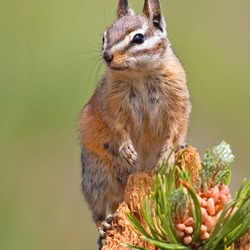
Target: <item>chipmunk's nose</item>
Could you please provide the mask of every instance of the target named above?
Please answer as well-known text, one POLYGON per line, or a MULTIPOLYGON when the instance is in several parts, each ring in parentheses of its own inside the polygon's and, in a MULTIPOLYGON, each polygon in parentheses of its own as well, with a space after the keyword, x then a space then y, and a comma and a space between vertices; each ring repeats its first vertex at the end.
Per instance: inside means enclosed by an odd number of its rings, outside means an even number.
POLYGON ((103 57, 105 61, 109 64, 111 63, 113 59, 113 55, 110 53, 106 51, 103 52, 103 57))

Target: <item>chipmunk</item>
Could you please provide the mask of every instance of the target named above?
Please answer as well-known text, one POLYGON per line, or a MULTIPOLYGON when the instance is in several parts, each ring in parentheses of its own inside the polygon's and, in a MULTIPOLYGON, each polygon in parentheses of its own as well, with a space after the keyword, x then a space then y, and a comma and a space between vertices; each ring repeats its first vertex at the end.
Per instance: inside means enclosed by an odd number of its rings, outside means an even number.
POLYGON ((96 88, 92 97, 83 110, 80 116, 80 137, 82 149, 81 153, 82 165, 82 187, 85 198, 92 212, 93 219, 99 228, 109 212, 113 213, 123 199, 125 187, 130 174, 139 171, 152 170, 163 161, 176 144, 183 144, 187 132, 189 116, 191 108, 188 90, 186 84, 186 74, 180 62, 173 52, 168 38, 159 0, 145 0, 142 14, 136 15, 133 10, 129 8, 127 0, 119 0, 117 12, 118 19, 104 32, 102 48, 102 55, 107 67, 106 72, 96 88))

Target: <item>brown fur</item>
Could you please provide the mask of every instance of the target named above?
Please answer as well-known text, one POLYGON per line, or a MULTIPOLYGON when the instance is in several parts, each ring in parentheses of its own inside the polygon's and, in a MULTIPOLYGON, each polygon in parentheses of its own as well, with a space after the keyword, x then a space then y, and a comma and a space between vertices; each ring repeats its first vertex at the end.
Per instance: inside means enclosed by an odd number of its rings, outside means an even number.
MULTIPOLYGON (((129 175, 134 172, 153 169, 164 160, 174 145, 184 143, 187 130, 190 110, 189 94, 186 84, 186 75, 181 64, 172 51, 171 46, 166 36, 158 37, 156 33, 165 28, 164 20, 160 20, 156 25, 145 17, 145 12, 143 16, 132 16, 137 20, 136 27, 141 22, 147 22, 147 33, 156 40, 153 48, 144 50, 145 55, 152 55, 150 60, 141 56, 144 52, 136 46, 132 54, 130 46, 127 46, 125 50, 114 48, 112 53, 113 59, 108 64, 107 71, 97 87, 94 94, 81 113, 80 122, 80 135, 82 147, 83 177, 83 191, 92 211, 94 220, 97 224, 104 219, 108 212, 112 212, 123 199, 124 189, 129 175)), ((127 17, 126 15, 116 21, 107 31, 107 41, 106 51, 111 53, 112 45, 128 34, 126 27, 117 31, 117 27, 125 22, 127 17)), ((156 15, 160 13, 158 1, 151 0, 151 10, 146 8, 147 14, 153 16, 155 7, 156 15)), ((121 11, 118 6, 118 12, 123 13, 127 6, 123 6, 121 11)))

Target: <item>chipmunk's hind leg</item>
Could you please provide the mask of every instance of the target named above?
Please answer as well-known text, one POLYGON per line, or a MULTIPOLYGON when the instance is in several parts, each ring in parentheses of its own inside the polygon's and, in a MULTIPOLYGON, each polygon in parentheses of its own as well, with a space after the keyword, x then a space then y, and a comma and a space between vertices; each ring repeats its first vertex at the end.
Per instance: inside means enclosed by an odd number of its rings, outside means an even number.
POLYGON ((99 221, 103 221, 107 215, 106 213, 107 209, 107 191, 109 188, 109 183, 107 179, 107 174, 105 173, 105 169, 101 160, 94 155, 89 153, 86 149, 82 149, 82 190, 86 200, 92 212, 92 217, 95 222, 99 221))
POLYGON ((106 238, 106 231, 113 229, 111 224, 114 218, 110 213, 114 212, 112 207, 108 203, 107 193, 110 189, 110 185, 105 168, 102 161, 96 155, 92 154, 86 149, 82 147, 81 161, 82 159, 82 187, 83 193, 88 204, 92 212, 92 217, 98 229, 99 237, 97 241, 99 249, 101 249, 103 245, 102 240, 106 238))

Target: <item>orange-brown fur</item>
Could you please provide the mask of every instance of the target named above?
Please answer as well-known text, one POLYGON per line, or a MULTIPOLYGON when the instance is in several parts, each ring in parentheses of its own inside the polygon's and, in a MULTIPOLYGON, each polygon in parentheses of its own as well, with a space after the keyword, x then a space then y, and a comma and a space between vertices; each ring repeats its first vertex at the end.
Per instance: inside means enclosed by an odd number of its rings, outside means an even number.
MULTIPOLYGON (((163 35, 161 39, 156 38, 155 47, 145 51, 146 55, 152 53, 152 61, 135 62, 135 66, 131 67, 131 64, 126 64, 131 56, 129 48, 124 51, 115 50, 112 55, 113 59, 108 64, 107 71, 97 87, 94 94, 81 113, 80 122, 80 136, 82 147, 83 177, 83 191, 92 211, 94 221, 99 225, 108 212, 112 212, 123 199, 124 191, 128 176, 133 172, 153 169, 164 160, 174 145, 184 143, 187 130, 190 110, 189 94, 186 84, 186 74, 181 64, 173 52, 167 38, 163 35), (117 70, 120 66, 122 70, 117 70)), ((154 37, 159 30, 148 21, 154 10, 157 15, 161 14, 157 1, 152 0, 145 3, 152 4, 151 9, 144 7, 144 13, 140 16, 130 16, 138 22, 136 28, 140 23, 149 22, 147 32, 154 37)), ((128 15, 133 15, 120 4, 118 10, 119 19, 108 31, 109 33, 116 32, 116 27, 124 24, 128 15)), ((115 40, 115 36, 108 35, 109 43, 115 40)), ((159 24, 165 28, 163 20, 159 19, 159 24)), ((139 53, 134 52, 133 57, 143 53, 139 50, 139 53)))

